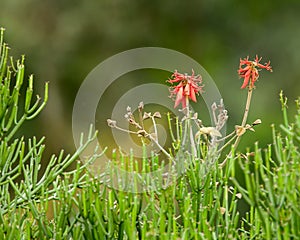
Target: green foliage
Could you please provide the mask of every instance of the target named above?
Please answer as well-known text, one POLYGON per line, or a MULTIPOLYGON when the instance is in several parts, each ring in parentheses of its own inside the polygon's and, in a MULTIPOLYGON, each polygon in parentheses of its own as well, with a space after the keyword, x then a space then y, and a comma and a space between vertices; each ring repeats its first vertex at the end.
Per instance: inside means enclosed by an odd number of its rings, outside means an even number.
MULTIPOLYGON (((57 199, 56 193, 57 189, 63 187, 55 185, 56 181, 61 177, 66 177, 73 174, 73 171, 67 171, 67 169, 78 157, 88 144, 96 138, 96 134, 90 133, 86 143, 82 143, 74 155, 70 155, 64 156, 63 150, 58 157, 52 156, 44 172, 41 171, 42 154, 45 148, 43 144, 44 138, 37 140, 35 137, 26 141, 24 137, 14 139, 15 134, 26 120, 32 119, 38 115, 45 106, 48 98, 48 84, 45 85, 45 97, 41 105, 39 95, 36 101, 32 104, 33 86, 33 77, 31 74, 26 83, 25 76, 25 68, 24 55, 21 60, 18 60, 15 67, 13 59, 8 57, 9 47, 3 41, 4 30, 2 27, 0 30, 0 102, 0 146, 0 211, 0 239, 30 239, 35 238, 39 239, 52 236, 54 231, 43 222, 43 218, 48 208, 40 203, 55 199, 57 199), (21 99, 23 95, 23 87, 25 87, 25 96, 21 99)), ((85 165, 80 165, 76 170, 76 176, 79 176, 85 168, 85 165)), ((69 187, 83 183, 84 173, 82 177, 76 179, 76 184, 69 185, 69 187)), ((94 160, 92 157, 87 163, 94 160)))
MULTIPOLYGON (((14 138, 16 132, 22 125, 25 120, 30 120, 42 110, 47 100, 47 84, 45 88, 45 99, 40 105, 39 98, 32 105, 33 78, 29 77, 28 82, 24 81, 24 58, 18 61, 15 68, 12 60, 8 61, 8 47, 3 42, 3 30, 1 30, 1 59, 0 72, 1 80, 0 119, 1 123, 0 140, 0 239, 299 239, 300 233, 299 193, 300 185, 300 154, 299 150, 300 130, 300 99, 296 102, 298 110, 294 123, 290 123, 287 117, 286 99, 281 94, 281 100, 284 118, 280 133, 273 128, 273 143, 263 150, 256 143, 254 153, 230 155, 224 167, 219 167, 218 161, 208 168, 205 159, 200 160, 191 155, 180 155, 185 170, 179 173, 172 168, 167 175, 155 174, 151 176, 143 174, 158 170, 162 166, 157 155, 147 156, 146 151, 140 166, 132 156, 115 157, 114 165, 135 173, 132 183, 132 189, 139 189, 138 183, 142 181, 148 186, 157 186, 149 191, 135 192, 124 191, 124 182, 113 182, 118 173, 112 168, 108 175, 96 177, 91 175, 87 166, 99 155, 94 155, 84 164, 78 162, 74 170, 67 170, 68 166, 79 158, 80 154, 89 143, 97 137, 90 131, 87 142, 83 142, 74 155, 64 156, 62 151, 58 157, 53 156, 43 172, 41 169, 42 155, 45 148, 43 140, 34 139, 14 138), (245 199, 250 209, 243 218, 240 214, 240 205, 245 199), (242 171, 245 184, 237 177, 237 171, 242 171), (22 85, 25 89, 24 104, 19 100, 23 97, 22 85), (114 186, 119 183, 118 191, 114 186)), ((197 151, 205 151, 205 146, 201 146, 197 151)))
MULTIPOLYGON (((217 164, 205 175, 206 170, 205 163, 185 156, 185 172, 179 177, 173 172, 172 184, 164 187, 164 178, 144 179, 150 185, 154 183, 162 187, 151 191, 140 193, 132 193, 114 189, 95 178, 88 177, 86 186, 72 196, 72 189, 66 188, 59 193, 63 199, 68 199, 66 207, 70 222, 65 227, 68 232, 68 236, 74 239, 230 239, 298 239, 300 234, 299 229, 300 216, 299 212, 300 166, 300 155, 297 143, 299 136, 299 125, 300 110, 299 105, 295 123, 281 126, 291 130, 289 132, 277 133, 273 130, 274 143, 264 150, 259 149, 258 144, 255 144, 255 153, 240 154, 236 157, 231 157, 224 168, 219 168, 217 164), (243 198, 249 205, 250 209, 242 219, 239 213, 239 205, 243 198), (238 160, 245 179, 245 186, 242 186, 236 178, 237 172, 237 167, 235 163, 238 160)), ((129 161, 129 171, 139 172, 139 166, 129 157, 121 156, 116 163, 124 167, 129 161)), ((153 166, 157 166, 159 162, 157 155, 144 160, 143 165, 144 172, 154 171, 153 166)), ((56 215, 53 220, 56 224, 59 220, 60 216, 56 215)), ((56 238, 62 238, 64 233, 57 233, 56 238)), ((69 186, 62 179, 62 186, 69 186)), ((137 179, 132 183, 138 183, 137 179)), ((115 175, 116 171, 110 174, 115 175)))
POLYGON ((8 45, 3 42, 4 29, 2 27, 0 30, 0 55, 1 59, 0 64, 0 81, 1 79, 0 92, 1 97, 0 100, 0 119, 1 123, 0 134, 0 138, 6 142, 10 141, 16 132, 24 122, 24 121, 32 119, 39 114, 44 107, 48 99, 48 85, 46 82, 45 89, 45 96, 44 100, 41 105, 39 105, 40 99, 39 95, 36 100, 32 105, 33 86, 33 74, 28 79, 28 83, 26 83, 26 89, 25 102, 24 106, 20 109, 19 99, 21 95, 21 90, 24 80, 25 65, 24 64, 25 58, 23 55, 20 61, 19 59, 15 67, 14 64, 13 59, 8 57, 9 48, 8 45), (22 111, 20 117, 17 115, 22 111))
POLYGON ((298 110, 294 123, 289 122, 287 116, 287 98, 284 98, 281 91, 280 97, 283 113, 284 123, 281 125, 282 133, 276 133, 274 125, 272 126, 273 136, 273 144, 263 151, 258 148, 258 144, 255 145, 255 151, 252 157, 250 153, 239 158, 239 162, 245 178, 246 187, 242 187, 234 177, 233 181, 238 189, 243 194, 244 198, 251 207, 245 221, 246 228, 250 230, 244 232, 245 239, 251 238, 278 239, 299 239, 300 233, 300 165, 299 136, 300 116, 299 99, 296 101, 298 110))

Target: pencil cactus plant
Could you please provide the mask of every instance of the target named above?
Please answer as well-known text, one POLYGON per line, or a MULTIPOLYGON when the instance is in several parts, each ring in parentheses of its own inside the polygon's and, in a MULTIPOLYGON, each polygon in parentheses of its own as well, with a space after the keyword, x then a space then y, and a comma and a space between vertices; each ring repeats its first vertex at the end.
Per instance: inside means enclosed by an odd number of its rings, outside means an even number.
MULTIPOLYGON (((82 145, 74 155, 70 155, 64 156, 63 150, 59 156, 52 156, 44 172, 41 172, 41 166, 43 158, 44 144, 44 138, 38 139, 34 137, 27 139, 23 137, 18 138, 14 136, 22 126, 24 122, 33 119, 42 111, 46 104, 48 99, 48 83, 45 84, 45 89, 43 101, 37 94, 35 101, 33 92, 34 82, 33 74, 26 78, 25 67, 25 56, 15 62, 12 57, 9 57, 9 47, 4 41, 4 28, 0 28, 0 33, 0 204, 0 239, 25 239, 37 238, 41 239, 52 235, 50 231, 42 220, 43 214, 46 214, 47 209, 40 209, 39 204, 44 201, 54 200, 58 198, 56 195, 56 188, 55 182, 61 177, 65 177, 73 174, 73 171, 68 171, 68 167, 77 160, 80 153, 96 136, 95 134, 90 134, 86 143, 82 143, 82 145), (36 227, 40 230, 35 231, 29 230, 36 227), (33 224, 37 220, 37 225, 33 224), (27 235, 23 234, 28 231, 27 235)), ((77 174, 81 173, 84 168, 84 164, 77 167, 77 174)), ((81 183, 83 180, 79 179, 77 183, 81 183)))
MULTIPOLYGON (((257 121, 250 125, 246 123, 252 91, 258 76, 259 67, 271 71, 270 64, 260 65, 258 57, 253 61, 246 59, 241 60, 239 74, 244 80, 242 88, 248 87, 248 98, 242 124, 229 135, 228 143, 220 148, 224 148, 233 143, 225 160, 210 146, 215 146, 221 136, 218 130, 227 119, 223 102, 212 106, 214 111, 220 110, 221 116, 215 115, 215 127, 203 127, 198 120, 199 130, 195 135, 189 125, 198 118, 187 109, 183 111, 187 125, 181 126, 177 118, 175 132, 171 132, 174 143, 174 152, 159 146, 157 128, 153 134, 134 118, 134 114, 129 107, 125 117, 136 129, 130 133, 149 140, 158 145, 162 153, 172 160, 181 143, 188 142, 189 147, 185 148, 188 154, 177 154, 185 168, 179 176, 171 173, 168 177, 171 182, 165 185, 166 177, 159 172, 151 178, 142 173, 155 172, 165 163, 160 161, 158 154, 147 154, 145 149, 141 165, 132 155, 112 154, 112 164, 136 174, 131 187, 122 189, 123 184, 117 189, 107 182, 119 173, 112 168, 105 175, 93 176, 87 166, 100 156, 96 153, 83 164, 78 160, 81 153, 97 136, 92 130, 73 155, 65 155, 63 151, 57 156, 52 156, 42 172, 41 165, 43 161, 44 139, 16 137, 17 132, 25 121, 30 120, 37 116, 45 106, 48 98, 48 84, 46 83, 43 101, 40 97, 33 98, 34 85, 33 76, 26 77, 24 57, 15 62, 9 55, 8 45, 4 43, 4 29, 1 28, 0 50, 0 239, 300 239, 300 153, 299 149, 300 137, 300 99, 296 100, 297 110, 295 121, 289 121, 287 114, 286 98, 280 94, 284 119, 279 132, 272 126, 273 143, 263 150, 256 143, 253 152, 237 153, 236 147, 241 136, 261 121, 257 121), (142 180, 147 185, 156 184, 156 188, 141 192, 137 191, 125 191, 129 189, 138 189, 137 183, 142 180), (214 157, 207 168, 210 147, 214 157), (73 162, 77 163, 75 169, 67 170, 73 162), (242 204, 247 205, 247 209, 240 209, 242 204)), ((176 97, 175 106, 189 107, 189 100, 195 101, 201 87, 191 80, 201 83, 199 76, 182 75, 176 72, 170 82, 181 84, 171 88, 176 97)), ((140 102, 139 109, 140 119, 154 121, 162 116, 157 111, 153 114, 144 112, 144 105, 140 102)), ((108 119, 108 125, 122 131, 115 120, 108 119)))

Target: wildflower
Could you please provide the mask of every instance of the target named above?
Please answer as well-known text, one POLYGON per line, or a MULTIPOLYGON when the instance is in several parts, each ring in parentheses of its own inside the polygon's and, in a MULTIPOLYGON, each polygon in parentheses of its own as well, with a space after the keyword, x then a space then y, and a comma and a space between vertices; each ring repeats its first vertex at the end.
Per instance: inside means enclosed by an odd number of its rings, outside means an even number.
POLYGON ((240 87, 243 89, 247 87, 248 85, 251 90, 254 86, 254 83, 258 80, 259 76, 259 70, 264 69, 268 70, 268 71, 272 72, 272 69, 270 65, 270 60, 268 63, 262 64, 260 62, 262 58, 258 58, 257 54, 256 57, 254 61, 250 61, 248 57, 244 59, 240 59, 240 63, 238 73, 241 78, 244 78, 244 81, 242 86, 240 87))
POLYGON ((194 71, 192 69, 192 75, 183 74, 179 73, 175 70, 168 82, 172 84, 174 83, 178 83, 178 85, 174 86, 172 86, 170 91, 171 95, 172 96, 176 95, 175 103, 174 108, 175 108, 181 103, 183 108, 186 108, 189 99, 190 99, 195 102, 197 101, 196 98, 196 94, 197 94, 201 93, 202 89, 203 86, 200 86, 201 82, 202 84, 202 79, 200 75, 194 75, 194 71))

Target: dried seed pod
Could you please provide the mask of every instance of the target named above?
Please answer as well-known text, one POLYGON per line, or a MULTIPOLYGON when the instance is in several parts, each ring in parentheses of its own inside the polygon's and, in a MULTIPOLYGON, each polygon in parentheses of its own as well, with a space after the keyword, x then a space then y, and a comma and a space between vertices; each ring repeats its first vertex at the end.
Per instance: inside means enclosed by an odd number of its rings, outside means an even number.
POLYGON ((138 132, 137 130, 138 137, 146 137, 147 133, 145 130, 139 130, 138 132))
POLYGON ((145 120, 151 117, 151 113, 144 112, 143 116, 143 120, 145 120))
POLYGON ((242 194, 241 193, 237 193, 236 196, 237 198, 241 199, 242 198, 242 194))
POLYGON ((252 124, 252 126, 258 125, 262 123, 261 119, 256 119, 252 124))
POLYGON ((255 132, 255 131, 252 127, 251 125, 247 124, 246 123, 245 129, 248 130, 255 132))
POLYGON ((134 119, 130 118, 129 117, 128 122, 131 124, 136 125, 136 123, 134 119))
POLYGON ((138 110, 141 112, 144 108, 144 103, 141 101, 138 106, 138 110))
POLYGON ((226 210, 226 208, 222 207, 220 207, 220 212, 222 215, 225 214, 226 210))
POLYGON ((235 129, 236 133, 238 137, 242 136, 246 131, 245 127, 244 127, 237 125, 236 124, 235 129))
POLYGON ((152 117, 161 118, 161 116, 160 112, 156 112, 152 115, 154 116, 152 117))
POLYGON ((107 119, 107 123, 109 127, 113 128, 116 127, 116 121, 115 120, 107 119))
POLYGON ((222 137, 221 133, 214 127, 202 127, 198 130, 203 134, 205 134, 217 137, 222 137))
POLYGON ((211 109, 214 111, 216 111, 218 107, 217 106, 216 102, 215 102, 211 105, 211 109))
POLYGON ((199 113, 195 112, 192 118, 193 119, 197 119, 198 118, 198 114, 199 113))

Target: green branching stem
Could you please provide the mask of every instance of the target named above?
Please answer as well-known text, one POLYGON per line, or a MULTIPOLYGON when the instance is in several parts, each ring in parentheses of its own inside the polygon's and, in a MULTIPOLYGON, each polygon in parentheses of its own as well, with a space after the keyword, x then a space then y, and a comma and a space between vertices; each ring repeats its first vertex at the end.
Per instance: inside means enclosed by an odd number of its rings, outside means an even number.
POLYGON ((48 100, 48 82, 47 84, 46 82, 45 87, 44 99, 41 105, 39 107, 40 98, 38 95, 36 101, 32 106, 32 107, 27 109, 29 110, 23 114, 21 118, 17 120, 15 118, 15 125, 8 135, 7 134, 6 140, 9 141, 26 120, 30 120, 36 117, 44 108, 45 107, 48 100))
MULTIPOLYGON (((24 164, 22 166, 22 170, 25 177, 24 181, 19 185, 13 182, 14 177, 10 176, 7 177, 8 181, 19 197, 10 202, 10 206, 3 206, 2 213, 4 214, 8 211, 8 207, 18 206, 22 205, 26 205, 30 200, 28 197, 30 192, 30 198, 38 198, 39 194, 50 186, 61 174, 66 173, 66 169, 75 161, 79 158, 80 154, 85 150, 87 146, 97 138, 97 132, 93 134, 90 132, 87 141, 79 147, 75 153, 72 156, 68 155, 63 159, 63 150, 58 157, 52 156, 52 157, 42 177, 38 181, 37 175, 37 171, 40 166, 40 162, 42 154, 42 147, 43 149, 42 141, 37 142, 33 141, 31 145, 31 151, 27 153, 23 160, 23 162, 28 159, 32 162, 26 168, 24 164), (33 153, 36 151, 36 154, 33 153)), ((89 158, 89 160, 78 169, 81 171, 86 168, 86 166, 102 155, 106 151, 104 150, 99 154, 95 154, 89 158)), ((53 192, 49 189, 49 193, 53 192)), ((51 194, 48 198, 52 198, 51 194)))

